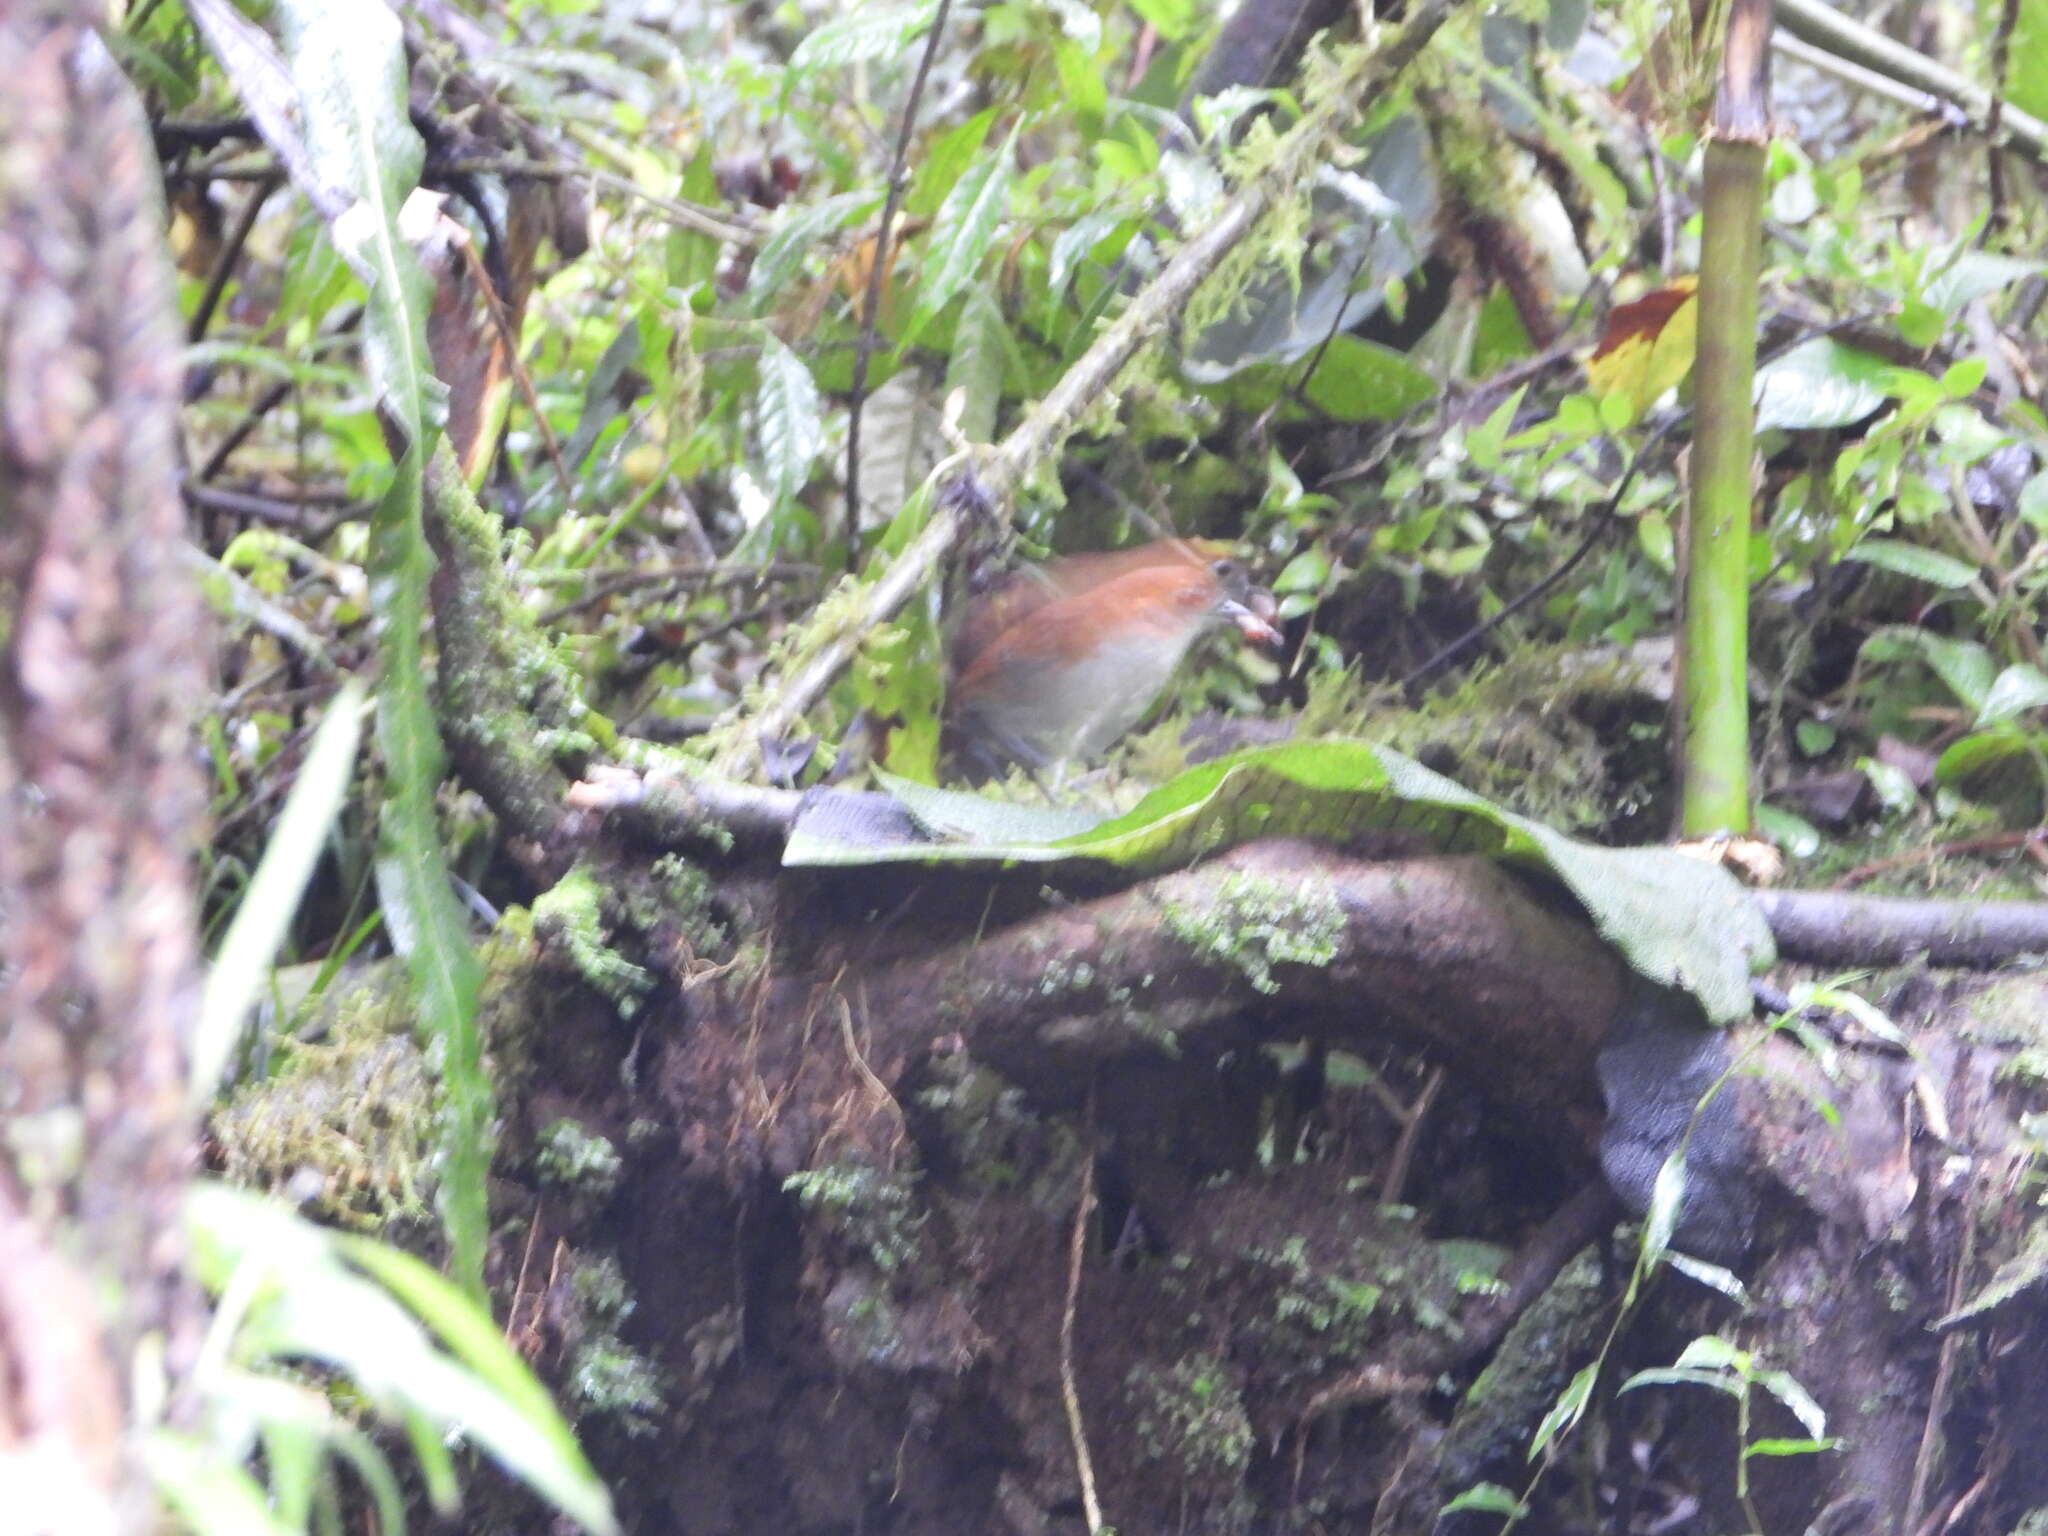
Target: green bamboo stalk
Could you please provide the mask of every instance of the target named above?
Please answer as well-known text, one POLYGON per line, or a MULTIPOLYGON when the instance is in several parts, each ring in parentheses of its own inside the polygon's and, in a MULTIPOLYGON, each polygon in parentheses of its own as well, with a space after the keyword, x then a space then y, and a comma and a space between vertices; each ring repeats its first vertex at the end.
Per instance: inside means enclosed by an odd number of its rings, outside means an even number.
POLYGON ((1690 838, 1722 831, 1744 835, 1751 827, 1748 698, 1748 558, 1752 525, 1753 398, 1768 111, 1769 0, 1736 0, 1731 8, 1721 84, 1703 168, 1703 224, 1695 385, 1695 427, 1687 520, 1683 627, 1680 636, 1682 832, 1690 838))

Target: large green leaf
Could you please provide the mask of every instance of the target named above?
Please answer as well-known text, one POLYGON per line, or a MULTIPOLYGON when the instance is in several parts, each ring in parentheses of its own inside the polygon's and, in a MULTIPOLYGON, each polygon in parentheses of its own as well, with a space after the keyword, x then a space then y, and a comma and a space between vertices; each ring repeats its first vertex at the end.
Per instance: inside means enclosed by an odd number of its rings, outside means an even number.
MULTIPOLYGON (((2007 53, 2008 62, 2004 86, 2014 103, 2036 117, 2048 117, 2048 71, 2041 68, 2041 60, 2048 55, 2048 0, 2019 0, 2007 53)), ((1997 15, 1995 6, 1988 14, 1997 15)))
POLYGON ((252 879, 207 974, 189 1068, 190 1096, 201 1105, 213 1095, 230 1063, 250 1009, 261 992, 349 786, 356 757, 363 693, 360 682, 345 683, 316 733, 252 879))
POLYGON ((823 408, 817 385, 803 361, 771 332, 763 338, 756 403, 758 432, 766 486, 779 503, 800 492, 824 443, 823 408))
POLYGON ((1905 541, 1872 537, 1863 540, 1843 554, 1843 560, 1866 563, 1944 588, 1959 589, 1967 586, 1979 577, 1979 567, 1947 554, 1905 541))
POLYGON ((1801 344, 1758 370, 1755 385, 1758 431, 1774 428, 1807 429, 1845 425, 1857 421, 1886 404, 1891 397, 1883 382, 1890 366, 1876 356, 1823 337, 1801 344))
POLYGON ((389 932, 409 967, 419 1004, 421 1028, 442 1067, 438 1201, 449 1238, 451 1268, 472 1296, 484 1297, 483 1265, 488 1241, 487 1185, 494 1111, 475 1018, 481 971, 448 879, 434 809, 445 762, 420 650, 432 564, 423 526, 423 468, 438 439, 441 390, 433 377, 425 337, 430 281, 399 227, 401 209, 417 186, 425 150, 409 116, 409 75, 400 23, 382 0, 359 0, 343 8, 319 0, 281 0, 275 11, 299 107, 310 178, 344 191, 352 201, 329 220, 330 239, 368 287, 364 352, 382 415, 397 443, 393 476, 371 519, 370 592, 381 665, 377 733, 388 785, 378 829, 377 880, 389 932))
POLYGON ((858 63, 898 58, 929 24, 936 9, 935 0, 909 5, 868 5, 855 8, 851 14, 810 29, 791 54, 789 64, 793 72, 844 67, 858 63))
POLYGON ((918 331, 966 286, 979 270, 1007 215, 1014 162, 1014 146, 1019 129, 1015 129, 995 153, 985 153, 962 175, 939 208, 928 241, 929 255, 919 292, 912 332, 918 331))
POLYGON ((820 810, 801 817, 783 855, 786 865, 845 867, 897 862, 933 864, 1102 863, 1142 874, 1188 864, 1234 844, 1265 836, 1307 837, 1340 844, 1387 832, 1410 834, 1441 854, 1487 854, 1555 876, 1570 891, 1602 936, 1645 978, 1694 993, 1711 1021, 1727 1022, 1746 1015, 1751 1003, 1749 976, 1773 957, 1772 938, 1758 909, 1725 870, 1666 848, 1617 849, 1585 844, 1505 810, 1397 753, 1359 741, 1330 739, 1254 749, 1188 770, 1149 794, 1127 813, 1105 819, 1082 809, 1017 805, 888 778, 886 786, 915 824, 907 835, 876 834, 877 822, 855 824, 820 810))
MULTIPOLYGON (((190 1191, 188 1209, 195 1269, 206 1287, 223 1298, 200 1383, 209 1390, 222 1382, 219 1366, 232 1360, 262 1382, 311 1360, 345 1374, 361 1397, 382 1415, 405 1422, 417 1447, 438 1456, 451 1438, 467 1437, 590 1533, 616 1531, 610 1500, 544 1388, 499 1333, 486 1310, 415 1257, 369 1239, 336 1233, 303 1219, 283 1203, 204 1181, 190 1191)), ((279 1405, 259 1405, 266 1424, 280 1418, 279 1405)), ((435 1502, 447 1505, 455 1490, 450 1481, 435 1502)), ((423 1466, 429 1484, 441 1478, 423 1466)), ((310 1426, 332 1439, 326 1425, 310 1426)))
POLYGON ((960 392, 961 406, 957 426, 969 442, 987 442, 993 439, 1002 388, 1014 340, 1010 337, 999 298, 991 283, 981 280, 969 290, 956 330, 946 375, 946 396, 960 392))

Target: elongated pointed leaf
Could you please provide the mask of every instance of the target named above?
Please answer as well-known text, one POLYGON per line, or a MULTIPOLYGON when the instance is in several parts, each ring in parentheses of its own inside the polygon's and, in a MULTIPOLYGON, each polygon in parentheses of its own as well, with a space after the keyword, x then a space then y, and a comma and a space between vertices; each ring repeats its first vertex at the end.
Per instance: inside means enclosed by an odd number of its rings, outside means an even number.
POLYGON ((388 434, 396 439, 395 473, 370 522, 370 595, 381 664, 377 734, 388 782, 378 830, 377 881, 388 930, 408 965, 418 1000, 420 1023, 443 1073, 438 1199, 454 1272, 473 1297, 484 1299, 483 1268, 488 1239, 487 1190, 493 1107, 475 1016, 481 972, 449 883, 433 808, 445 761, 420 653, 432 559, 422 518, 423 465, 435 446, 441 392, 434 384, 424 334, 431 296, 426 273, 399 229, 401 209, 416 188, 425 150, 410 121, 403 30, 384 0, 355 0, 345 8, 317 0, 281 0, 275 10, 295 88, 311 174, 354 200, 328 223, 335 246, 368 286, 364 350, 388 434))
POLYGON ((190 1070, 190 1095, 201 1103, 215 1092, 241 1035, 243 1024, 282 943, 329 830, 347 793, 359 740, 363 687, 353 680, 342 688, 317 731, 252 879, 206 978, 190 1070))
POLYGON ((928 239, 929 256, 912 328, 914 333, 963 290, 977 274, 1000 229, 1008 209, 1016 128, 997 151, 985 154, 963 174, 941 206, 928 239))
POLYGON ((818 389, 806 364, 771 333, 764 338, 756 403, 765 484, 779 503, 802 490, 824 442, 822 406, 818 389))

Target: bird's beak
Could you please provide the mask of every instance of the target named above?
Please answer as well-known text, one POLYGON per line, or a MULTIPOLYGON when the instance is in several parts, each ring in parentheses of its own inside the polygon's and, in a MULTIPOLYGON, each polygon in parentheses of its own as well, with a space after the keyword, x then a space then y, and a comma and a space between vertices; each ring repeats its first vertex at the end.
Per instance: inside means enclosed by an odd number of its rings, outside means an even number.
POLYGON ((1227 598, 1219 609, 1222 616, 1235 624, 1247 640, 1263 646, 1277 645, 1282 637, 1272 620, 1275 610, 1271 598, 1263 594, 1255 594, 1247 603, 1227 598))

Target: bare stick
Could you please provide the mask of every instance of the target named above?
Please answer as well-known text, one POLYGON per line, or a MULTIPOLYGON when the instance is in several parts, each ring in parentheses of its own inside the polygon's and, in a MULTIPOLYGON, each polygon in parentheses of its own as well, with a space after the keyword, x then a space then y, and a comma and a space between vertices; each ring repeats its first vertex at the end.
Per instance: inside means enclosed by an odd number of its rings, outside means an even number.
POLYGON ((859 515, 859 457, 862 417, 871 354, 874 348, 881 293, 888 265, 895 220, 905 187, 908 152, 933 59, 941 42, 951 0, 939 0, 927 34, 925 47, 902 109, 901 123, 889 173, 886 196, 865 292, 851 388, 846 461, 846 571, 851 572, 858 566, 860 530, 859 515))
POLYGON ((1087 1224, 1094 1203, 1093 1182, 1093 1150, 1084 1154, 1081 1186, 1070 1246, 1068 1280, 1060 1330, 1060 1364, 1062 1396, 1068 1420, 1086 1521, 1091 1536, 1104 1528, 1085 1431, 1073 1367, 1073 1335, 1086 1238, 1087 1224))

